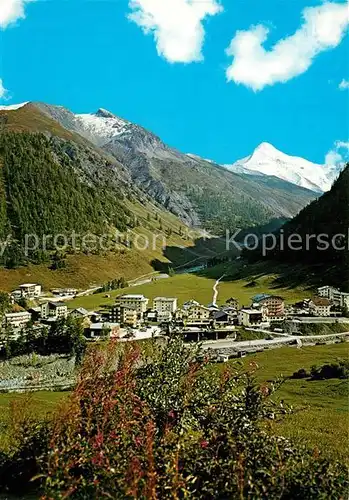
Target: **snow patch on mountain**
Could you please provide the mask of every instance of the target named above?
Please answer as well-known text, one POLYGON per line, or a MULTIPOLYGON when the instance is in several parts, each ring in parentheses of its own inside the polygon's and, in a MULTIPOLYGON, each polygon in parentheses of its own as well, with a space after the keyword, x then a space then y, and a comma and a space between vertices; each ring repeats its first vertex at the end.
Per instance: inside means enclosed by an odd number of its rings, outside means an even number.
POLYGON ((109 142, 113 138, 124 133, 130 123, 114 115, 110 112, 102 108, 100 108, 95 114, 76 114, 75 117, 78 127, 84 131, 89 136, 93 137, 98 145, 103 145, 109 142))
POLYGON ((0 105, 0 112, 1 110, 8 111, 17 110, 28 104, 30 102, 26 101, 28 102, 20 103, 21 104, 7 105, 9 106, 0 105))
POLYGON ((270 176, 274 176, 294 184, 320 193, 330 190, 333 183, 339 175, 341 168, 337 166, 316 164, 302 158, 287 155, 278 150, 269 143, 264 142, 257 147, 251 156, 242 159, 231 165, 223 165, 228 169, 236 173, 241 173, 251 175, 262 174, 270 176))

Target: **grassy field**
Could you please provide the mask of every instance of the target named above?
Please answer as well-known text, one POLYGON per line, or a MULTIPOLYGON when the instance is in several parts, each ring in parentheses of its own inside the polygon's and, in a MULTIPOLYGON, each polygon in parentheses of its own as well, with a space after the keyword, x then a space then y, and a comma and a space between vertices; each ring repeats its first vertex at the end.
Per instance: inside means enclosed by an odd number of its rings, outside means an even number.
POLYGON ((25 394, 4 393, 0 394, 0 422, 4 422, 9 418, 10 406, 12 402, 16 402, 30 405, 32 404, 37 410, 39 414, 44 414, 52 412, 63 398, 67 396, 68 392, 59 392, 44 391, 40 392, 25 394))
MULTIPOLYGON (((312 448, 318 447, 322 454, 349 462, 349 428, 348 424, 349 410, 349 391, 348 380, 335 379, 322 381, 309 381, 304 380, 286 380, 274 396, 277 400, 283 400, 294 407, 295 413, 286 417, 279 423, 271 423, 272 432, 291 438, 312 448)), ((333 362, 340 358, 349 358, 349 343, 344 343, 330 345, 296 348, 284 348, 267 351, 249 356, 242 361, 246 367, 253 361, 257 363, 259 368, 256 374, 257 380, 261 382, 272 380, 281 375, 289 376, 301 368, 310 369, 312 365, 321 365, 327 362, 333 362)))
POLYGON ((13 444, 13 430, 7 428, 9 420, 14 424, 13 419, 16 419, 15 415, 18 414, 25 415, 25 417, 45 417, 54 412, 61 401, 70 394, 67 392, 57 392, 44 391, 40 392, 26 394, 4 393, 0 394, 0 451, 2 450, 7 451, 13 444))
POLYGON ((11 270, 0 268, 0 290, 10 291, 16 288, 19 284, 30 282, 42 284, 45 291, 55 288, 62 287, 86 288, 99 285, 109 280, 123 276, 129 279, 135 278, 139 275, 149 273, 153 270, 148 260, 141 259, 138 255, 133 252, 127 252, 124 254, 93 255, 87 256, 82 254, 78 255, 68 255, 66 259, 67 268, 55 271, 51 270, 47 265, 31 265, 11 270))
MULTIPOLYGON (((213 294, 212 288, 216 279, 190 274, 179 274, 167 279, 163 279, 150 283, 111 292, 111 298, 104 298, 105 294, 99 294, 78 298, 68 303, 68 307, 72 308, 79 307, 84 307, 88 309, 95 309, 105 305, 110 305, 114 303, 116 296, 125 293, 138 293, 143 294, 151 299, 157 296, 176 296, 179 300, 179 305, 190 299, 194 299, 203 304, 208 304, 212 302, 213 294)), ((251 279, 243 279, 232 281, 221 282, 219 286, 219 292, 218 303, 224 304, 227 299, 231 297, 237 298, 241 305, 249 305, 252 296, 262 292, 276 293, 273 285, 275 275, 265 275, 258 280, 257 286, 250 288, 247 286, 251 279)), ((311 292, 300 287, 292 289, 286 288, 278 288, 277 293, 283 296, 287 302, 290 302, 311 296, 311 292)))

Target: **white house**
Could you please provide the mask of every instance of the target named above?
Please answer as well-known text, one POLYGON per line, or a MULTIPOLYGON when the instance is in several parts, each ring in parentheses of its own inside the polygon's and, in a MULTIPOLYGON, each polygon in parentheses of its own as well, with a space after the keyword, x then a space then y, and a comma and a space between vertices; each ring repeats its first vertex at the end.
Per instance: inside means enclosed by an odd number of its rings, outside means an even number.
POLYGON ((268 326, 268 311, 266 307, 261 307, 260 309, 246 308, 241 309, 238 314, 238 321, 239 325, 248 327, 259 326, 268 326))
POLYGON ((185 312, 185 315, 188 323, 209 323, 211 312, 209 308, 199 304, 194 302, 185 312))
POLYGON ((26 311, 22 311, 24 312, 8 313, 4 315, 5 321, 5 326, 9 326, 13 328, 20 329, 24 328, 31 320, 31 314, 26 311))
POLYGON ((313 297, 311 301, 310 302, 309 307, 310 313, 316 316, 326 317, 330 317, 331 304, 332 306, 331 302, 328 298, 322 297, 313 297))
POLYGON ((117 307, 131 309, 135 311, 142 316, 146 312, 148 305, 149 299, 142 295, 130 294, 126 294, 120 296, 116 298, 115 305, 117 307))
MULTIPOLYGON (((178 299, 177 298, 165 297, 156 297, 153 301, 153 309, 157 312, 158 312, 161 317, 167 317, 172 320, 172 317, 175 313, 177 309, 177 303, 178 299)), ((162 321, 166 321, 163 318, 162 321)))
POLYGON ((341 292, 336 288, 331 286, 322 286, 317 289, 319 298, 320 297, 323 297, 329 299, 329 300, 333 300, 333 297, 339 293, 341 292))
POLYGON ((71 317, 79 319, 87 317, 89 314, 89 312, 85 309, 81 307, 82 308, 77 308, 73 310, 69 313, 71 317))
POLYGON ((318 288, 318 293, 319 297, 327 298, 329 300, 335 305, 341 307, 349 307, 349 293, 342 292, 338 289, 334 287, 330 286, 325 286, 318 288))
POLYGON ((68 310, 67 305, 61 302, 46 302, 42 304, 41 305, 41 318, 44 319, 52 318, 59 319, 66 318, 68 314, 68 310))
POLYGON ((40 297, 42 290, 42 289, 41 285, 28 283, 27 284, 23 284, 19 286, 19 290, 21 291, 21 296, 24 298, 31 299, 29 300, 35 299, 40 297))
POLYGON ((130 326, 135 327, 139 324, 139 314, 136 310, 132 308, 122 307, 120 310, 120 319, 122 324, 130 326))
POLYGON ((342 307, 347 307, 345 308, 349 309, 349 293, 344 293, 342 292, 341 308, 342 307))

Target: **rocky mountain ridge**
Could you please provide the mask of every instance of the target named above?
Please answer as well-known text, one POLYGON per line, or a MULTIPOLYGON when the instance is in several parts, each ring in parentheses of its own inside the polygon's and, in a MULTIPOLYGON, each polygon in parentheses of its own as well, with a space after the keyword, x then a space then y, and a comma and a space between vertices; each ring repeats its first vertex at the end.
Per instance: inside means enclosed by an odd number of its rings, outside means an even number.
MULTIPOLYGON (((36 124, 41 122, 44 116, 72 134, 76 134, 114 162, 111 168, 117 170, 124 180, 177 216, 185 223, 191 226, 201 226, 216 234, 224 232, 228 228, 233 229, 266 223, 276 217, 291 217, 316 197, 316 193, 275 177, 230 172, 221 166, 198 157, 188 156, 165 144, 159 137, 140 126, 118 117, 102 108, 93 114, 75 114, 61 106, 54 106, 36 102, 25 103, 20 107, 11 110, 6 116, 15 114, 20 123, 21 114, 36 114, 31 126, 35 130, 36 124)), ((76 135, 71 139, 76 142, 76 135)))

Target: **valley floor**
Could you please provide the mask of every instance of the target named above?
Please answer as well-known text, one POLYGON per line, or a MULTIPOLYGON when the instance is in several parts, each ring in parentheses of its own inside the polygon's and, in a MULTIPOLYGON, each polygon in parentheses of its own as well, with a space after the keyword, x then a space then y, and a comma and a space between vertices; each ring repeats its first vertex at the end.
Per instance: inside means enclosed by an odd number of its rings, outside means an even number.
MULTIPOLYGON (((109 293, 110 297, 105 297, 105 293, 97 294, 78 298, 68 303, 69 308, 82 307, 89 309, 95 309, 105 305, 112 305, 115 301, 115 297, 124 293, 132 293, 143 294, 152 300, 156 296, 174 296, 178 297, 179 307, 188 300, 193 299, 202 304, 208 304, 212 302, 213 296, 213 287, 216 281, 215 278, 190 274, 179 274, 168 278, 154 281, 143 285, 116 290, 109 293)), ((259 293, 276 293, 274 282, 275 280, 275 275, 269 274, 259 277, 253 284, 250 278, 227 281, 220 282, 219 287, 218 304, 222 304, 228 299, 232 297, 238 299, 240 305, 247 305, 251 302, 251 297, 259 293)), ((312 296, 310 291, 299 286, 294 288, 283 287, 277 288, 277 294, 283 296, 287 302, 293 302, 312 296)))

